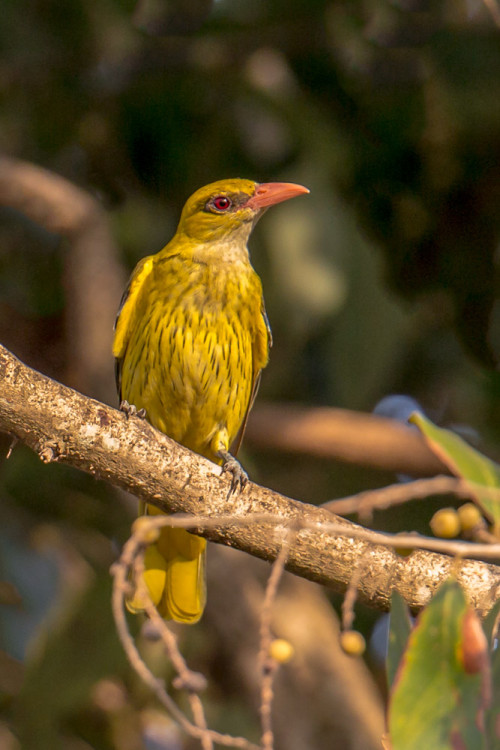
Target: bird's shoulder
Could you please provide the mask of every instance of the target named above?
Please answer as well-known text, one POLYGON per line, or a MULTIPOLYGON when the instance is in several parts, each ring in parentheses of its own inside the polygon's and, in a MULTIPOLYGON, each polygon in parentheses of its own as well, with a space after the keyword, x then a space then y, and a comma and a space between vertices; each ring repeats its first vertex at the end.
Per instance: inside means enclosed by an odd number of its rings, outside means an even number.
POLYGON ((138 263, 131 275, 129 281, 121 299, 115 322, 115 333, 113 345, 113 354, 116 358, 120 358, 123 354, 127 344, 128 333, 134 320, 139 313, 141 300, 144 296, 144 291, 150 281, 154 263, 154 256, 147 256, 138 263))

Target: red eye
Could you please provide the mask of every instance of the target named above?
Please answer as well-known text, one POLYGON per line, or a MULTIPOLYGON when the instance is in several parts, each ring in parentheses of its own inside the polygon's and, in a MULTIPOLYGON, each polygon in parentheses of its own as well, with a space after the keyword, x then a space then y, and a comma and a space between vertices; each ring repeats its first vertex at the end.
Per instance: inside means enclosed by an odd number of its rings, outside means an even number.
POLYGON ((211 202, 214 208, 218 211, 226 211, 231 208, 232 204, 231 200, 226 196, 221 195, 213 198, 211 202))

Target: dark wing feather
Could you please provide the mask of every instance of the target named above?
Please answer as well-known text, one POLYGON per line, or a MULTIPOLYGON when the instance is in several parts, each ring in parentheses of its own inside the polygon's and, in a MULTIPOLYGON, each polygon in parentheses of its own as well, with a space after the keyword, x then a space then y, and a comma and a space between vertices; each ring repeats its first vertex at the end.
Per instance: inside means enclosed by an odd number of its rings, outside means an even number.
POLYGON ((120 401, 122 400, 121 387, 121 381, 122 365, 128 343, 130 332, 135 324, 139 314, 141 290, 153 267, 153 256, 148 256, 139 262, 132 274, 128 284, 122 296, 114 325, 115 335, 113 346, 113 353, 115 357, 115 380, 120 401))
MULTIPOLYGON (((231 448, 231 452, 235 457, 238 453, 243 439, 247 424, 249 415, 258 392, 260 384, 262 370, 258 370, 255 374, 252 386, 251 394, 247 408, 240 428, 235 439, 232 444, 231 448)), ((262 304, 262 314, 267 333, 267 338, 268 350, 272 347, 273 342, 271 330, 268 317, 263 302, 262 304)))
MULTIPOLYGON (((121 376, 123 357, 115 357, 114 369, 115 375, 115 381, 120 404, 122 400, 121 387, 121 376)), ((130 294, 130 291, 132 279, 131 278, 121 298, 114 324, 113 330, 116 331, 120 315, 121 312, 130 294)))

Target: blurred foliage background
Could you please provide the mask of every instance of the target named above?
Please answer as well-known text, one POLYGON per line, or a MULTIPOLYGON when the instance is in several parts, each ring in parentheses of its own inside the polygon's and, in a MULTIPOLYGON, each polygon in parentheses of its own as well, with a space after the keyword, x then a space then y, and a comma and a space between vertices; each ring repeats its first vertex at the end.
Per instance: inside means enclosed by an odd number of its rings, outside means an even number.
MULTIPOLYGON (((34 0, 3 0, 0 30, 0 151, 57 172, 95 196, 105 208, 119 249, 123 282, 138 259, 161 248, 172 235, 184 200, 199 186, 224 177, 297 181, 310 187, 311 196, 274 209, 262 220, 251 241, 252 260, 262 277, 275 343, 258 399, 370 410, 385 395, 401 391, 415 397, 436 421, 468 426, 493 454, 499 442, 497 357, 500 353, 500 324, 496 284, 500 227, 500 27, 481 0, 193 0, 34 0)), ((108 569, 126 535, 136 504, 91 479, 59 466, 45 466, 25 449, 16 448, 0 473, 0 743, 9 748, 178 748, 184 741, 130 673, 116 640, 110 614, 108 569)), ((0 208, 0 341, 30 365, 66 383, 80 386, 71 355, 72 295, 68 293, 69 243, 8 208, 0 208)), ((255 708, 229 665, 246 634, 244 628, 229 634, 209 610, 203 624, 179 635, 194 664, 212 675, 208 719, 222 729, 258 736, 255 708), (220 644, 233 636, 232 649, 220 644)), ((393 481, 394 477, 314 458, 280 455, 247 448, 243 459, 257 481, 306 501, 319 502, 393 481)), ((434 508, 427 507, 375 517, 378 527, 423 529, 434 508)), ((310 716, 315 729, 307 743, 278 736, 278 747, 331 747, 331 736, 317 716, 310 716)), ((342 748, 371 747, 353 724, 341 726, 342 748)), ((161 675, 169 672, 154 644, 143 643, 144 652, 161 675)), ((96 395, 114 403, 111 353, 108 373, 96 395)), ((97 272, 84 295, 106 293, 97 272)), ((375 615, 361 612, 360 627, 370 634, 375 615)), ((112 319, 99 321, 111 342, 112 319)), ((291 704, 280 706, 282 724, 291 704)), ((250 656, 240 670, 253 670, 250 656)))

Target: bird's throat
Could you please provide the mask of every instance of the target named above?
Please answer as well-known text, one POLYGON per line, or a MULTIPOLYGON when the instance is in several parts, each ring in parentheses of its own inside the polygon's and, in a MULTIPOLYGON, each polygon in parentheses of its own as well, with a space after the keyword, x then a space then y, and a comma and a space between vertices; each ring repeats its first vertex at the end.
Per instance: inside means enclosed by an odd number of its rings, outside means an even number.
POLYGON ((229 265, 241 263, 246 265, 249 264, 249 255, 246 242, 248 235, 246 237, 238 235, 239 236, 225 238, 216 242, 199 243, 193 249, 193 260, 198 263, 221 265, 229 265))

